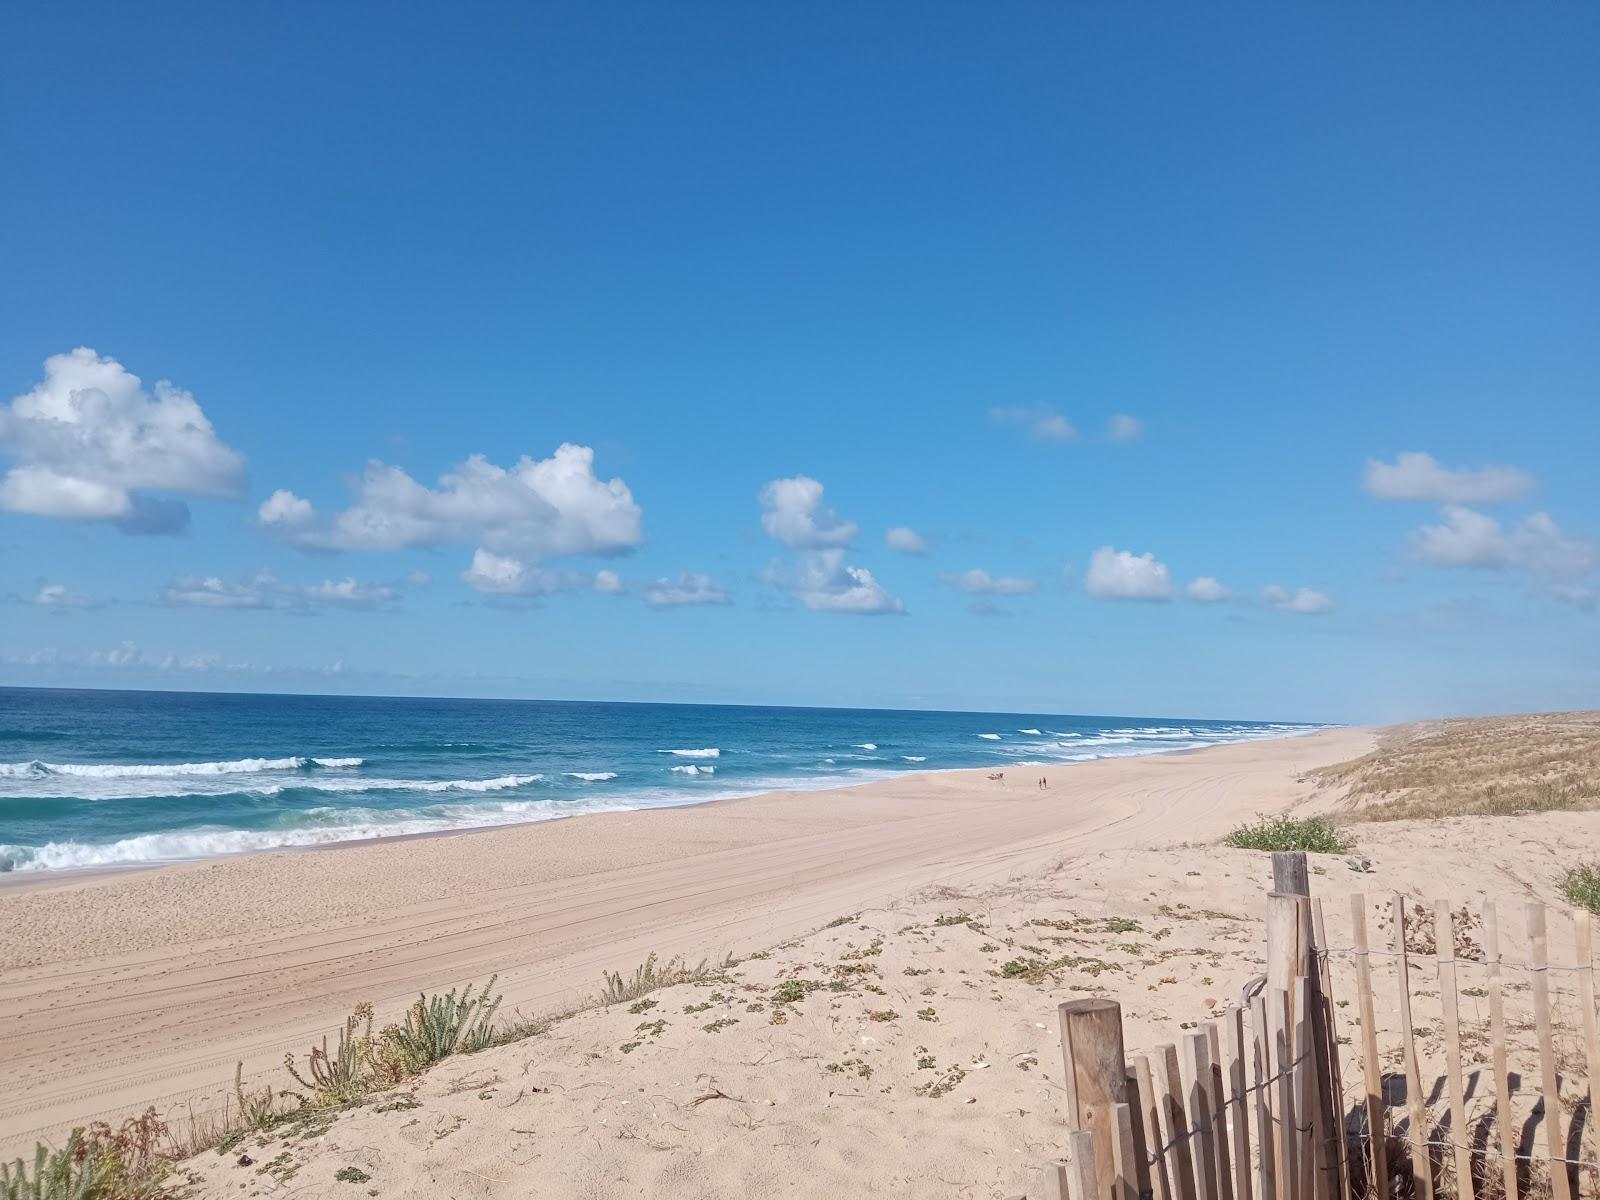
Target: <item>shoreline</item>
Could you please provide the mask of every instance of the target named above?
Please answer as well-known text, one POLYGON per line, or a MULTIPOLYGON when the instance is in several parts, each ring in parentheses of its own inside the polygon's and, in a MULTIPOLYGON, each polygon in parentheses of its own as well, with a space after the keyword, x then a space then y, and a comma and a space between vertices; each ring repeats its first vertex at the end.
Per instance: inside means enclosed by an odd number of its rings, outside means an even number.
POLYGON ((1379 728, 1366 726, 1322 725, 1207 745, 1151 749, 1136 753, 1051 762, 1028 759, 975 767, 942 767, 885 773, 852 782, 825 781, 814 787, 771 787, 668 804, 639 804, 631 807, 624 796, 618 806, 497 823, 332 840, 311 844, 270 846, 233 852, 176 858, 55 868, 26 868, 0 871, 0 897, 9 890, 28 891, 57 882, 85 881, 266 855, 331 852, 392 843, 491 833, 611 814, 685 810, 777 796, 845 792, 891 782, 912 781, 924 777, 978 773, 988 775, 996 771, 1065 769, 1106 762, 1190 755, 1214 749, 1300 738, 1337 730, 1379 728))
POLYGON ((18 933, 0 946, 0 994, 10 1002, 12 1090, 0 1108, 0 1150, 63 1136, 73 1123, 114 1117, 155 1102, 163 1112, 204 1111, 231 1093, 234 1064, 242 1062, 248 1080, 273 1081, 287 1052, 302 1053, 364 999, 374 1002, 380 1022, 396 1017, 416 995, 498 975, 506 1012, 536 1016, 572 1006, 592 994, 604 971, 630 971, 650 954, 694 961, 767 949, 866 907, 899 904, 929 887, 984 887, 1055 863, 1217 838, 1239 821, 1300 804, 1316 790, 1299 780, 1308 769, 1357 756, 1373 744, 1372 729, 1339 729, 1183 751, 1062 764, 1042 791, 1037 768, 1006 768, 1003 784, 984 768, 920 772, 833 790, 775 792, 672 808, 589 814, 589 821, 554 820, 482 830, 498 837, 425 836, 339 844, 342 854, 254 853, 0 889, 0 924, 18 933))

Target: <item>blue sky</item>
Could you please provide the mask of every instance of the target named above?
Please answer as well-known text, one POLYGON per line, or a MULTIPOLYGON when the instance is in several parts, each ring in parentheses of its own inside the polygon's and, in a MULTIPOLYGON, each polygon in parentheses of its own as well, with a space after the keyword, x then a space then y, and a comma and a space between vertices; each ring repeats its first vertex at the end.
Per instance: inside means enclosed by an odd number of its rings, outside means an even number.
POLYGON ((1342 6, 1336 11, 1104 6, 393 5, 12 5, 1 20, 0 228, 0 683, 697 700, 1354 720, 1595 705, 1600 666, 1600 402, 1600 15, 1582 7, 1342 6))

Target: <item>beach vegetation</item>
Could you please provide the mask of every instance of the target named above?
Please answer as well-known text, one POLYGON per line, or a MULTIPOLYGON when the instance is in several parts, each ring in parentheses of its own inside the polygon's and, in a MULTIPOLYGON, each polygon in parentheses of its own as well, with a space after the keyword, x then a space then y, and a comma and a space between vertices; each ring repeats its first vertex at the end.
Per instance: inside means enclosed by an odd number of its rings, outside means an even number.
POLYGON ((1564 899, 1575 908, 1581 908, 1600 915, 1600 864, 1588 863, 1573 867, 1566 871, 1559 882, 1559 890, 1564 899))
POLYGON ((718 978, 721 971, 733 963, 731 958, 715 966, 705 959, 691 969, 679 956, 662 963, 653 951, 629 978, 618 972, 603 972, 603 986, 596 999, 601 1006, 630 1003, 660 989, 685 983, 709 982, 718 978))
POLYGON ((64 1146, 55 1150, 41 1144, 36 1147, 31 1171, 20 1157, 8 1165, 0 1162, 0 1200, 146 1200, 160 1195, 171 1164, 159 1150, 169 1131, 152 1106, 139 1116, 129 1118, 116 1129, 103 1122, 73 1129, 64 1146))
POLYGON ((1366 755, 1311 772, 1306 778, 1325 787, 1342 788, 1355 820, 1380 821, 1462 816, 1505 816, 1600 807, 1600 713, 1588 712, 1448 720, 1401 727, 1380 733, 1378 748, 1366 755))
POLYGON ((1235 848, 1262 851, 1299 851, 1330 854, 1347 854, 1354 848, 1347 835, 1324 816, 1297 818, 1286 815, 1264 816, 1254 822, 1239 825, 1224 838, 1226 844, 1235 848))

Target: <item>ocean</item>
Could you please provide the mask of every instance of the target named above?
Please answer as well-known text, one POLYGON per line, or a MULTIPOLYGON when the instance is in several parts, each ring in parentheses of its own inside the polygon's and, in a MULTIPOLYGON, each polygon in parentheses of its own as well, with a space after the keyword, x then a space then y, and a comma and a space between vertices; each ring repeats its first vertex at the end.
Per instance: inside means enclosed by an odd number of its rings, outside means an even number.
POLYGON ((1096 758, 1157 753, 1312 731, 1307 724, 1160 718, 619 703, 267 695, 0 688, 0 872, 127 865, 542 820, 586 813, 681 805, 781 788, 807 790, 859 783, 914 771, 1080 762, 1096 758))

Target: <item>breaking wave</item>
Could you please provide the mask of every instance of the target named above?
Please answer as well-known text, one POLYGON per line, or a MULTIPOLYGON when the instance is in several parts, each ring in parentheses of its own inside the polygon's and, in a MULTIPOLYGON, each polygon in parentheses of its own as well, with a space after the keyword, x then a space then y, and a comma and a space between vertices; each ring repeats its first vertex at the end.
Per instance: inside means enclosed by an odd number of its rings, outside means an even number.
POLYGON ((658 753, 664 753, 679 757, 697 759, 716 759, 720 757, 721 749, 714 748, 690 749, 674 749, 658 751, 658 753))
POLYGON ((716 770, 715 766, 689 765, 680 765, 669 768, 673 772, 688 775, 714 775, 716 770))
POLYGON ((363 765, 364 759, 353 757, 328 758, 294 756, 279 758, 250 758, 212 762, 161 764, 56 764, 36 760, 20 763, 0 763, 0 777, 25 777, 68 776, 90 778, 124 778, 238 774, 301 770, 311 766, 325 768, 351 768, 363 765))
POLYGON ((567 777, 587 782, 598 782, 611 780, 617 778, 617 772, 604 771, 596 772, 577 772, 564 772, 567 777))

